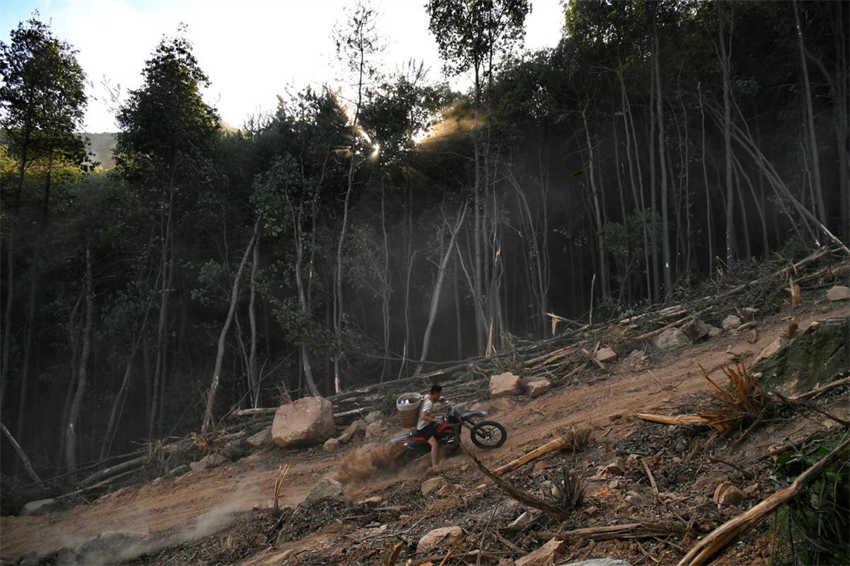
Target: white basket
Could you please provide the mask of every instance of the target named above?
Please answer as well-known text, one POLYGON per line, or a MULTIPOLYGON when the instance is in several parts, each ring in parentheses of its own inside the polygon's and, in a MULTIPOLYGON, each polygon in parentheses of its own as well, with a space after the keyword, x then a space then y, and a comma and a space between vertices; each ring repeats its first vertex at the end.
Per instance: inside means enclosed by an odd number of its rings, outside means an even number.
POLYGON ((396 404, 397 411, 399 418, 400 424, 405 427, 411 428, 416 426, 423 397, 420 393, 404 393, 398 397, 396 404))

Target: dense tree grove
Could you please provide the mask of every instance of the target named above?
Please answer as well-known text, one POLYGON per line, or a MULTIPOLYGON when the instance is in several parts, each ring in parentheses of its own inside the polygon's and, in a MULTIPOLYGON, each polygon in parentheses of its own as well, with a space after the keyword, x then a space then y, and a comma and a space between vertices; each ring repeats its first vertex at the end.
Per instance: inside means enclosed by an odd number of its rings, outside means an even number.
MULTIPOLYGON (((564 36, 556 48, 531 53, 522 49, 527 0, 429 0, 428 16, 448 73, 474 74, 471 91, 458 94, 414 62, 393 74, 374 67, 374 12, 361 6, 339 30, 337 43, 350 83, 281 97, 275 115, 255 117, 237 131, 226 130, 201 94, 208 81, 184 36, 165 37, 144 64, 140 89, 131 91, 119 110, 115 168, 105 171, 87 158, 79 128, 86 104, 83 73, 72 49, 36 19, 23 23, 0 48, 2 239, 0 270, 0 419, 45 476, 68 474, 138 445, 190 430, 210 430, 231 407, 269 406, 303 395, 322 395, 418 372, 444 362, 507 351, 521 339, 538 339, 551 334, 550 312, 569 318, 583 317, 592 301, 597 312, 612 313, 643 302, 662 303, 702 279, 734 276, 741 267, 793 244, 809 247, 850 240, 850 5, 844 2, 695 0, 572 0, 564 5, 564 36)), ((8 444, 3 443, 2 474, 25 476, 8 444)))

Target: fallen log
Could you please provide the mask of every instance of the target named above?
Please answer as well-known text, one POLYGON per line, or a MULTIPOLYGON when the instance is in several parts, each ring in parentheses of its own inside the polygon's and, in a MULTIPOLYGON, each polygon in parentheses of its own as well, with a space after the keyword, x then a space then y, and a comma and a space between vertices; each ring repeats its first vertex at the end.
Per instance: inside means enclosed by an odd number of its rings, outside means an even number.
POLYGON ((620 538, 624 539, 635 538, 649 538, 665 536, 673 533, 680 534, 685 531, 681 524, 643 521, 632 523, 606 526, 588 527, 576 529, 560 533, 563 538, 576 538, 598 540, 602 540, 620 538))
POLYGON ((815 397, 829 390, 842 385, 850 383, 850 377, 845 377, 845 378, 836 380, 817 388, 787 398, 792 401, 798 401, 815 397))
POLYGON ((81 487, 85 487, 99 481, 132 468, 138 467, 147 462, 149 458, 147 454, 135 458, 103 469, 87 477, 77 484, 81 487))
POLYGON ((233 412, 233 416, 248 416, 253 415, 272 414, 277 411, 277 407, 272 408, 257 408, 243 409, 237 410, 233 412))
POLYGON ((675 425, 697 425, 710 426, 708 418, 694 414, 687 414, 672 416, 644 413, 639 413, 635 416, 643 420, 662 424, 675 425))
POLYGON ((530 507, 536 508, 557 520, 563 521, 568 517, 568 513, 530 494, 512 486, 493 472, 484 466, 474 455, 467 451, 461 446, 461 448, 472 460, 481 472, 490 479, 501 489, 512 498, 521 503, 530 507))
POLYGON ((35 471, 28 457, 6 426, 0 422, 0 427, 21 460, 27 473, 33 481, 42 486, 44 485, 41 479, 35 471))
POLYGON ((567 449, 570 445, 570 441, 563 437, 559 436, 525 455, 515 459, 494 470, 493 475, 502 476, 511 472, 534 460, 554 451, 562 451, 567 449))
POLYGON ((772 513, 782 505, 787 503, 800 494, 805 487, 819 477, 825 469, 840 458, 842 454, 850 445, 850 436, 849 436, 832 451, 797 477, 793 483, 788 487, 776 492, 752 508, 721 525, 694 545, 679 562, 676 566, 698 566, 704 564, 749 530, 762 519, 772 513))

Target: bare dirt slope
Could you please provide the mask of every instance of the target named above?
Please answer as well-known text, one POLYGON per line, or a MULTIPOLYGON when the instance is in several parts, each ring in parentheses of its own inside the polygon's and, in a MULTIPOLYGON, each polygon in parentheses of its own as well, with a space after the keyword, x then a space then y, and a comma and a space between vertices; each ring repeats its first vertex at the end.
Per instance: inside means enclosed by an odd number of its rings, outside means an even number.
MULTIPOLYGON (((165 544, 178 544, 219 531, 238 518, 240 512, 272 507, 273 484, 281 463, 292 466, 284 486, 282 503, 291 505, 301 501, 320 477, 333 473, 346 452, 327 454, 315 449, 307 451, 268 451, 256 453, 240 461, 177 479, 161 479, 142 486, 126 488, 86 505, 37 517, 0 517, 0 557, 9 561, 28 555, 45 556, 108 533, 131 533, 151 542, 150 548, 136 549, 121 558, 131 558, 165 544)), ((608 373, 589 372, 537 399, 498 399, 489 402, 493 416, 505 424, 509 432, 508 442, 500 450, 480 455, 489 466, 503 463, 542 443, 561 427, 576 425, 592 427, 602 454, 616 441, 624 438, 638 428, 635 412, 667 412, 685 403, 692 394, 709 391, 699 367, 714 371, 732 361, 753 356, 787 329, 787 313, 760 322, 757 342, 750 343, 739 336, 721 335, 704 343, 667 354, 651 353, 649 369, 634 371, 615 363, 608 373)), ((794 312, 802 329, 816 319, 850 316, 850 304, 815 305, 804 312, 794 312)), ((405 473, 351 488, 348 495, 354 499, 383 489, 395 482, 415 482, 416 468, 405 473)), ((448 462, 449 472, 469 469, 463 457, 448 462)), ((466 474, 472 485, 481 481, 474 469, 466 474)), ((769 443, 771 438, 763 436, 760 442, 769 443)))

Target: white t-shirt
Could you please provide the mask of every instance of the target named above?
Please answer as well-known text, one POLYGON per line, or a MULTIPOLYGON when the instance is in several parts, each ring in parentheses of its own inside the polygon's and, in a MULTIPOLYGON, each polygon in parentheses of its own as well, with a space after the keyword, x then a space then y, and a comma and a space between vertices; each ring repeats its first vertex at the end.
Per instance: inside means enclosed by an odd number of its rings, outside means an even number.
POLYGON ((422 403, 419 413, 419 418, 417 424, 417 431, 422 429, 430 423, 424 420, 423 416, 425 412, 430 412, 433 407, 433 402, 429 396, 426 396, 422 403))

